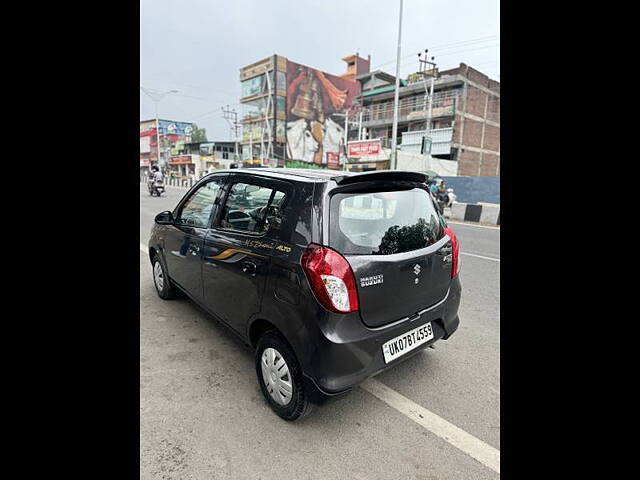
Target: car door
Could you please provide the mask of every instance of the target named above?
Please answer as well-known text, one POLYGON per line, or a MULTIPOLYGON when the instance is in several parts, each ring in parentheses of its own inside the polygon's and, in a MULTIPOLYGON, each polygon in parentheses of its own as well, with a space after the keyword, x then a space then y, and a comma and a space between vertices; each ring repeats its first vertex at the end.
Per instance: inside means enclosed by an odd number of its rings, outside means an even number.
POLYGON ((286 182, 243 174, 236 174, 231 177, 225 189, 225 197, 204 240, 203 274, 204 298, 206 306, 241 335, 246 335, 245 325, 249 318, 260 310, 261 301, 270 264, 270 254, 276 244, 271 233, 277 230, 282 221, 282 214, 293 193, 293 186, 286 182))
POLYGON ((202 279, 202 247, 212 216, 215 212, 216 203, 227 176, 226 174, 219 174, 200 185, 176 207, 174 214, 174 224, 168 228, 164 240, 164 248, 165 258, 170 278, 199 302, 203 300, 202 279))

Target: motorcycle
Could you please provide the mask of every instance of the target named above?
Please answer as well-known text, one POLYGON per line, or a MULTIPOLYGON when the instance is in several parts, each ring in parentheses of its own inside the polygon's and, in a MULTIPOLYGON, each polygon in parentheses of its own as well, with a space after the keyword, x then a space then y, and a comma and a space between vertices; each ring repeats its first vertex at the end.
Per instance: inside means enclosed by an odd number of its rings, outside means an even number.
POLYGON ((152 196, 156 195, 160 198, 161 194, 165 192, 165 188, 164 183, 162 180, 156 180, 150 179, 148 182, 148 186, 149 194, 152 196))

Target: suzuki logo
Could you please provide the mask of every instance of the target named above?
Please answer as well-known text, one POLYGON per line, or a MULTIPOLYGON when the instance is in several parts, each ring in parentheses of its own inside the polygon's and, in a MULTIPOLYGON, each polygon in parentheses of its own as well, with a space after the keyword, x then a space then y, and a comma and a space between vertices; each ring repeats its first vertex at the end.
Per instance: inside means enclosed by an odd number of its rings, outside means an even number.
POLYGON ((420 273, 421 269, 420 265, 418 264, 416 264, 413 268, 415 275, 418 275, 420 273))

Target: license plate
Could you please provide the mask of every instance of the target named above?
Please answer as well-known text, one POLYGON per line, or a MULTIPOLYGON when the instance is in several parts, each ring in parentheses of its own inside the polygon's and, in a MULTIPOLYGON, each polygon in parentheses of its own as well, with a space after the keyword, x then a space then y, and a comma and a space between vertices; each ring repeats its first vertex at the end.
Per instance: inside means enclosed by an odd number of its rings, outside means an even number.
POLYGON ((428 323, 409 331, 384 343, 382 347, 385 361, 387 363, 409 352, 433 339, 434 335, 431 322, 428 323))

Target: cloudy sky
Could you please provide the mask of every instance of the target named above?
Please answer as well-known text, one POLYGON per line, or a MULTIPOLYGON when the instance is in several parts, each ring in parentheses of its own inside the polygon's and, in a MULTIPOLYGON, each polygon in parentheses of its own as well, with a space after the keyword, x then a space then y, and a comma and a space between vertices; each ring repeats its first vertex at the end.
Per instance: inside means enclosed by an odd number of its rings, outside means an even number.
MULTIPOLYGON (((227 105, 239 111, 239 68, 274 54, 282 55, 293 61, 335 74, 345 73, 346 64, 340 59, 357 51, 365 59, 370 53, 372 69, 382 69, 394 75, 397 44, 399 0, 140 0, 140 85, 149 89, 164 90, 177 89, 178 93, 168 95, 159 103, 159 117, 168 119, 193 122, 206 129, 209 141, 231 140, 230 128, 222 117, 221 108, 227 105)), ((499 53, 500 31, 499 0, 404 0, 403 9, 401 77, 417 70, 417 52, 429 48, 441 70, 454 67, 462 61, 499 81, 500 72, 499 53)), ((140 97, 140 120, 154 118, 154 103, 141 90, 140 97)))

